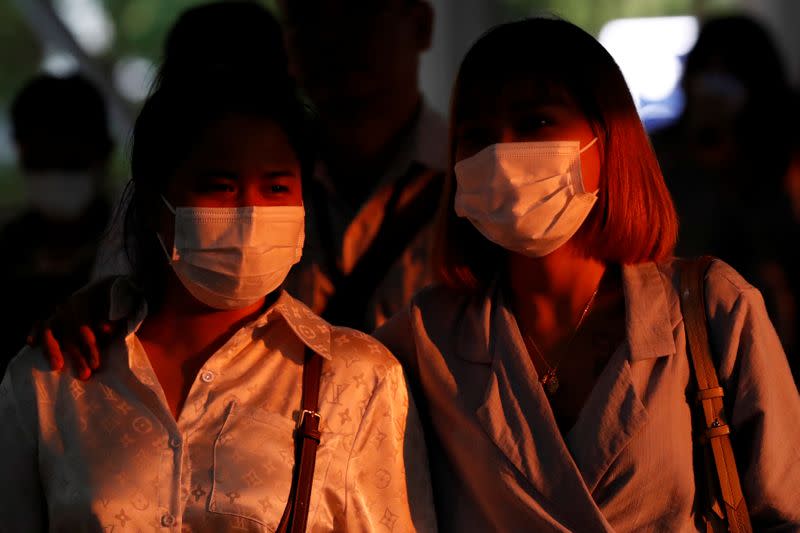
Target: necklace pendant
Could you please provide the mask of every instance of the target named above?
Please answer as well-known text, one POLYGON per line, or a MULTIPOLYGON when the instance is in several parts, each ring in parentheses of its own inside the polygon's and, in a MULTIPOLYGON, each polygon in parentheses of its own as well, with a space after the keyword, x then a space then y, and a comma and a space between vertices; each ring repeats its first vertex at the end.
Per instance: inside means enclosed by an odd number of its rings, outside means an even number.
POLYGON ((543 386, 546 392, 549 396, 553 396, 557 391, 560 384, 557 376, 554 370, 549 370, 540 380, 540 382, 543 386))

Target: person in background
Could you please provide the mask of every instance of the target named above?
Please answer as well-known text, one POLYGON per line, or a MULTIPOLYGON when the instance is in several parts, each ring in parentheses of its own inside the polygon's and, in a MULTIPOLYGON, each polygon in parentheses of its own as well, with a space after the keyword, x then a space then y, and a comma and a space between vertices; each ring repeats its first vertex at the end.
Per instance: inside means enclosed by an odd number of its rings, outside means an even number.
POLYGON ((289 67, 319 113, 321 125, 321 162, 307 191, 308 202, 315 206, 310 215, 307 247, 303 262, 289 283, 289 290, 329 320, 369 332, 401 308, 416 291, 433 281, 429 263, 434 213, 440 198, 446 159, 446 124, 421 96, 418 79, 420 55, 432 45, 433 9, 427 0, 376 0, 352 2, 333 0, 282 0, 278 3, 284 16, 289 67))
POLYGON ((305 106, 290 83, 278 78, 267 84, 234 84, 229 77, 198 71, 195 78, 163 85, 148 98, 135 124, 131 153, 132 194, 125 210, 125 244, 133 276, 115 279, 110 311, 126 325, 99 353, 105 369, 88 382, 79 382, 76 369, 48 372, 39 349, 29 347, 12 360, 0 389, 0 469, 10 482, 0 484, 0 532, 77 531, 171 531, 226 532, 306 531, 288 517, 308 513, 307 531, 369 533, 391 531, 436 533, 422 430, 399 363, 378 342, 363 333, 328 324, 280 288, 286 276, 302 254, 305 226, 301 179, 313 167, 314 137, 305 106), (310 440, 320 443, 306 476, 298 465, 308 462, 296 443, 310 440), (306 478, 311 486, 309 499, 290 508, 291 496, 306 478))
POLYGON ((25 344, 26 336, 34 322, 45 319, 53 313, 55 307, 88 281, 100 239, 108 222, 110 207, 104 191, 107 168, 113 145, 110 135, 105 104, 99 91, 81 75, 76 74, 65 78, 42 74, 28 82, 14 99, 11 108, 12 133, 18 154, 18 162, 28 200, 28 206, 0 230, 0 252, 4 258, 0 270, 6 285, 4 295, 15 312, 8 313, 0 334, 0 376, 11 357, 25 344))
MULTIPOLYGON (((677 284, 680 263, 673 256, 678 227, 674 206, 623 77, 613 59, 593 37, 566 21, 538 18, 500 26, 481 38, 463 61, 452 98, 450 164, 437 234, 435 264, 440 283, 417 294, 409 305, 374 333, 401 360, 426 423, 436 507, 441 531, 705 531, 702 512, 710 509, 700 490, 705 473, 695 470, 694 456, 702 444, 694 440, 694 387, 677 284)), ((800 528, 800 501, 794 487, 800 485, 800 467, 796 455, 800 402, 781 347, 759 293, 727 264, 717 261, 705 276, 708 329, 729 416, 715 427, 729 427, 752 522, 759 530, 800 528)))
POLYGON ((209 74, 219 71, 258 83, 284 76, 288 69, 283 32, 279 22, 268 9, 258 2, 245 0, 228 0, 221 2, 210 2, 191 7, 182 12, 169 31, 164 44, 163 61, 157 77, 156 88, 168 80, 176 80, 194 76, 199 69, 209 74))
MULTIPOLYGON (((167 40, 158 86, 164 86, 194 70, 197 60, 192 51, 203 46, 209 32, 235 33, 231 39, 220 39, 220 49, 212 53, 212 67, 240 84, 288 69, 285 76, 294 75, 320 116, 320 161, 304 193, 309 208, 304 257, 287 279, 287 290, 331 322, 369 331, 403 306, 415 292, 434 280, 430 262, 435 210, 440 200, 446 157, 446 123, 419 94, 418 75, 420 54, 430 46, 433 20, 431 5, 425 0, 379 0, 351 5, 330 0, 281 2, 289 59, 285 59, 282 43, 275 40, 271 14, 249 2, 213 3, 190 9, 178 19, 167 40), (250 37, 238 37, 237 19, 250 29, 250 37), (217 20, 227 22, 215 30, 217 20), (259 33, 250 25, 259 22, 259 33)), ((94 285, 64 304, 64 311, 32 335, 31 343, 46 342, 45 350, 56 369, 64 364, 64 347, 91 345, 95 336, 115 328, 107 319, 108 293, 112 278, 130 272, 122 248, 119 228, 111 229, 112 238, 100 250, 94 285), (96 334, 78 334, 89 326, 96 334)))
POLYGON ((760 293, 726 263, 714 261, 705 277, 706 315, 727 413, 713 422, 695 418, 697 391, 692 374, 678 281, 682 263, 673 257, 678 224, 673 204, 622 73, 608 52, 588 33, 561 19, 536 18, 498 26, 479 39, 461 64, 452 98, 450 155, 451 165, 435 255, 441 282, 417 294, 410 305, 374 333, 403 363, 419 409, 427 419, 430 462, 441 531, 456 533, 496 531, 656 532, 707 531, 703 519, 712 506, 704 496, 706 475, 694 454, 704 450, 698 432, 728 425, 745 498, 755 531, 800 531, 800 425, 800 398, 760 293))
POLYGON ((681 221, 677 252, 688 256, 711 253, 727 261, 762 291, 771 317, 796 372, 800 337, 798 240, 800 236, 800 225, 794 219, 786 184, 791 173, 792 146, 795 128, 788 116, 793 116, 794 104, 782 60, 770 34, 759 22, 744 14, 708 19, 703 23, 696 44, 687 56, 682 85, 686 100, 685 109, 675 124, 653 135, 654 144, 681 221))

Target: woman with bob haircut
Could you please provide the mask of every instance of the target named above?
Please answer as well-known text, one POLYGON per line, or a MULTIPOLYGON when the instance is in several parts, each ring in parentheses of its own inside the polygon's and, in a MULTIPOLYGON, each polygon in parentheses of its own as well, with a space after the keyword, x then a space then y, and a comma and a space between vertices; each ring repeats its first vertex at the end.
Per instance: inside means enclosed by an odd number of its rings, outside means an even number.
MULTIPOLYGON (((692 432, 691 368, 678 293, 678 264, 672 255, 677 233, 677 215, 621 71, 596 39, 563 19, 536 18, 495 27, 475 43, 460 67, 452 99, 448 193, 442 206, 436 263, 442 282, 417 294, 408 307, 375 333, 403 362, 420 409, 427 417, 430 461, 441 531, 455 532, 514 531, 705 531, 692 432)), ((716 260, 707 273, 705 287, 709 331, 726 400, 737 462, 754 527, 759 530, 800 530, 800 401, 783 351, 765 311, 761 295, 728 266, 716 260)))
POLYGON ((91 381, 81 381, 82 368, 51 372, 39 348, 26 347, 11 363, 0 387, 0 468, 6 479, 0 487, 0 532, 73 531, 196 531, 200 532, 333 531, 437 531, 422 430, 399 364, 380 343, 360 332, 328 324, 280 288, 293 265, 300 259, 304 238, 302 179, 313 166, 311 130, 305 106, 288 79, 256 80, 199 72, 197 78, 162 84, 146 101, 134 127, 131 161, 132 185, 125 220, 125 241, 135 275, 115 280, 111 289, 111 318, 123 318, 123 330, 97 354, 104 364, 91 381))

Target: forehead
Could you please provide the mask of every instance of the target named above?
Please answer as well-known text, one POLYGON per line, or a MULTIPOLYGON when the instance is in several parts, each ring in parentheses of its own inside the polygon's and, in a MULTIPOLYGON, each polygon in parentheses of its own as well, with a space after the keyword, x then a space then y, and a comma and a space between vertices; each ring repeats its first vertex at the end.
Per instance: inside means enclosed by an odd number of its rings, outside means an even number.
POLYGON ((490 75, 464 80, 459 84, 455 114, 461 121, 490 114, 516 113, 545 106, 577 107, 574 99, 566 87, 553 81, 549 76, 525 75, 495 76, 490 75))
POLYGON ((191 159, 197 162, 204 162, 222 159, 229 161, 242 163, 272 161, 280 162, 293 161, 296 157, 287 134, 276 120, 265 117, 259 117, 236 114, 227 114, 212 121, 203 130, 191 154, 191 159))

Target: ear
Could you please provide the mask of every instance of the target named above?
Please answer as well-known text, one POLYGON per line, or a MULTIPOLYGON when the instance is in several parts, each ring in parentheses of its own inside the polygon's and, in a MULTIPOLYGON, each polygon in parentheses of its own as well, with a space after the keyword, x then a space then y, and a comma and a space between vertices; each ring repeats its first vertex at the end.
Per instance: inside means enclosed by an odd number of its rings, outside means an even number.
POLYGON ((432 45, 434 21, 434 10, 430 3, 426 0, 419 0, 411 6, 415 30, 415 38, 417 50, 421 52, 428 50, 432 45))

